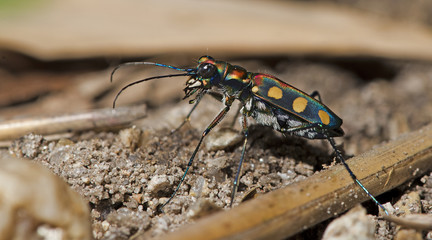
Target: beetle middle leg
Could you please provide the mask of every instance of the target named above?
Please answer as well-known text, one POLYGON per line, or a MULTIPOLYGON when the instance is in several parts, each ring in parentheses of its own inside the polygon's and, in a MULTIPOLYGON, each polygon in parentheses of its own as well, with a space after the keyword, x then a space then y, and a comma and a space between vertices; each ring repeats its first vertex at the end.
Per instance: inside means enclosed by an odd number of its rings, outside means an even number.
POLYGON ((230 207, 231 207, 234 201, 234 198, 236 193, 238 189, 240 174, 241 174, 242 166, 246 150, 247 141, 248 135, 248 130, 247 115, 244 111, 242 114, 242 123, 243 129, 244 139, 241 156, 236 174, 235 179, 233 183, 233 187, 231 195, 230 207))

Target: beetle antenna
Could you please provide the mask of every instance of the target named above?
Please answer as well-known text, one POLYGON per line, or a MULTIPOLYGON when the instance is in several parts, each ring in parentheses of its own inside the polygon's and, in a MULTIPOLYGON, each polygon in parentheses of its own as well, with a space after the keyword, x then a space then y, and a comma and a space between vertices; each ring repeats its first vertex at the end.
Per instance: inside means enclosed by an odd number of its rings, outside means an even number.
POLYGON ((119 69, 126 66, 130 66, 145 65, 152 65, 156 66, 163 67, 179 71, 183 71, 190 72, 194 69, 185 69, 169 65, 157 63, 151 62, 125 62, 127 63, 123 63, 116 66, 111 73, 110 78, 111 83, 113 81, 113 77, 115 73, 119 69))
POLYGON ((193 75, 193 72, 188 71, 187 73, 175 74, 164 75, 156 76, 151 77, 139 80, 131 83, 123 87, 117 94, 114 99, 113 104, 113 108, 115 108, 115 105, 118 98, 121 93, 126 89, 134 85, 147 81, 155 79, 165 78, 183 76, 189 76, 193 75))

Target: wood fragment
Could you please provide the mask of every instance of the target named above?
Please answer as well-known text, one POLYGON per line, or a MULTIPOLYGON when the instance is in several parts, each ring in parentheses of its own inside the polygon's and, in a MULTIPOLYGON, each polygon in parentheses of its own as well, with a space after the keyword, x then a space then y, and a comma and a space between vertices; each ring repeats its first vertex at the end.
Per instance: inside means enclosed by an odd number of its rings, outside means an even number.
POLYGON ((391 216, 387 216, 383 215, 382 217, 386 220, 397 224, 404 228, 411 229, 413 229, 423 231, 432 231, 432 215, 422 214, 409 214, 402 217, 391 216))
POLYGON ((29 133, 45 135, 92 129, 110 128, 127 125, 134 120, 142 118, 146 115, 145 106, 141 105, 139 106, 125 107, 121 107, 114 109, 109 108, 91 111, 89 112, 57 116, 47 117, 38 117, 16 120, 11 120, 0 122, 0 140, 11 140, 22 136, 29 133))
MULTIPOLYGON (((166 235, 163 239, 282 239, 293 235, 333 216, 339 214, 368 199, 359 187, 355 185, 343 166, 340 164, 313 176, 304 181, 296 183, 246 202, 230 210, 212 215, 170 234, 166 235)), ((370 191, 374 195, 378 195, 394 188, 410 179, 418 177, 432 169, 430 162, 432 157, 432 124, 417 131, 404 135, 393 141, 382 145, 368 152, 348 160, 348 164, 357 176, 370 191), (390 171, 392 174, 389 178, 390 171)))
MULTIPOLYGON (((393 205, 397 210, 397 214, 400 218, 410 214, 421 213, 421 204, 420 195, 415 191, 404 195, 400 200, 393 205)), ((400 221, 406 224, 403 226, 399 225, 396 229, 396 233, 394 239, 397 240, 402 240, 406 239, 413 240, 419 240, 423 239, 421 231, 415 231, 421 226, 416 226, 415 222, 411 220, 411 225, 409 220, 406 219, 406 221, 400 221), (415 227, 415 229, 409 226, 415 227)), ((392 215, 393 219, 398 217, 392 215)))

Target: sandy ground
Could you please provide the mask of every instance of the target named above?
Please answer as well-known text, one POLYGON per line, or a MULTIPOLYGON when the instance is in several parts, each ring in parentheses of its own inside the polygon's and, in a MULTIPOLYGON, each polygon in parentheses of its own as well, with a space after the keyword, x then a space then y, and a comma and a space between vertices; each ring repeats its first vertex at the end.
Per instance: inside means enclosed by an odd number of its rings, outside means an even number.
MULTIPOLYGON (((184 183, 171 203, 164 208, 165 213, 161 214, 157 209, 173 192, 184 172, 189 158, 198 143, 201 132, 222 107, 221 103, 207 96, 192 116, 191 121, 178 131, 170 134, 180 123, 191 107, 187 102, 169 101, 149 108, 147 118, 136 122, 134 127, 112 132, 86 132, 75 134, 72 138, 49 141, 38 135, 28 135, 13 142, 9 149, 12 154, 29 158, 46 166, 62 178, 90 203, 93 222, 93 229, 96 239, 130 239, 134 237, 141 239, 159 236, 165 232, 172 231, 205 215, 228 207, 234 177, 241 152, 241 135, 238 121, 231 127, 236 107, 219 126, 210 134, 198 153, 184 183), (218 148, 213 145, 217 140, 223 143, 218 148)), ((345 136, 336 140, 344 149, 346 158, 359 154, 382 142, 396 138, 400 134, 420 128, 432 120, 432 65, 424 63, 377 60, 373 65, 359 60, 349 62, 335 59, 263 59, 259 61, 245 61, 240 59, 235 62, 251 70, 275 74, 281 79, 309 93, 318 90, 324 102, 344 120, 345 136)), ((306 178, 334 163, 331 149, 325 142, 318 140, 307 140, 296 137, 286 137, 267 128, 255 124, 251 121, 249 141, 238 193, 233 204, 240 204, 243 198, 253 189, 262 194, 306 178)), ((413 191, 420 193, 424 213, 432 213, 432 175, 429 174, 378 197, 378 201, 394 203, 406 193, 413 191)), ((295 236, 290 239, 320 239, 328 221, 295 236)), ((395 229, 381 222, 377 228, 376 239, 392 239, 395 229)), ((370 201, 364 204, 369 213, 376 214, 378 208, 370 201)))

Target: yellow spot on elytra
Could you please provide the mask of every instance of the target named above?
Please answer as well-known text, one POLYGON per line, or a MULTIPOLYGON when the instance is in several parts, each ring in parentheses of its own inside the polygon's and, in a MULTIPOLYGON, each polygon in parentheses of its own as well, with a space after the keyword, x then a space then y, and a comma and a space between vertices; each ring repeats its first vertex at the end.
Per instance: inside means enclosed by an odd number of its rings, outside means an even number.
POLYGON ((324 110, 319 110, 318 114, 320 118, 322 123, 326 125, 328 125, 330 122, 330 118, 327 112, 323 111, 324 110))
POLYGON ((275 86, 274 86, 270 88, 267 94, 270 97, 277 99, 281 99, 283 95, 282 90, 279 88, 275 86))
POLYGON ((252 92, 256 93, 257 91, 258 93, 259 87, 258 86, 254 86, 253 88, 252 86, 252 92))
POLYGON ((294 111, 298 113, 300 113, 304 111, 306 107, 308 102, 305 98, 301 97, 297 97, 293 102, 292 106, 294 111))

